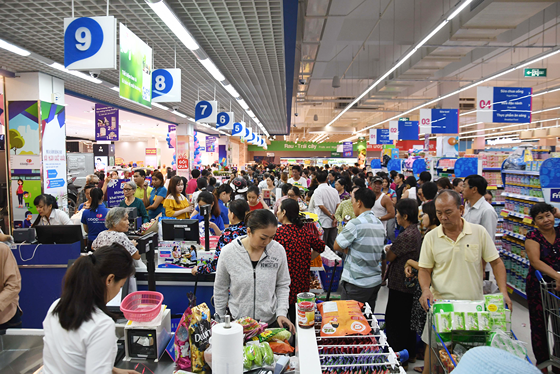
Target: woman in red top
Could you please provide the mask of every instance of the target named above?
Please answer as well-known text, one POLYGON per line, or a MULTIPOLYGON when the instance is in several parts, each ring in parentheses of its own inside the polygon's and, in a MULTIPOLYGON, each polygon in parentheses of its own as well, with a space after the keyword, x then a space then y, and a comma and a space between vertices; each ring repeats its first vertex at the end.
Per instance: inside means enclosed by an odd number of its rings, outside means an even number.
POLYGON ((295 304, 297 300, 297 294, 303 292, 309 292, 310 286, 310 262, 325 250, 325 243, 319 238, 314 235, 304 226, 297 201, 291 199, 287 199, 282 202, 277 214, 278 220, 283 225, 278 228, 274 239, 285 248, 290 276, 291 279, 289 301, 289 317, 295 324, 295 304))
POLYGON ((269 209, 268 205, 264 202, 260 196, 260 191, 257 185, 251 186, 247 191, 247 201, 249 205, 251 211, 259 209, 269 209))

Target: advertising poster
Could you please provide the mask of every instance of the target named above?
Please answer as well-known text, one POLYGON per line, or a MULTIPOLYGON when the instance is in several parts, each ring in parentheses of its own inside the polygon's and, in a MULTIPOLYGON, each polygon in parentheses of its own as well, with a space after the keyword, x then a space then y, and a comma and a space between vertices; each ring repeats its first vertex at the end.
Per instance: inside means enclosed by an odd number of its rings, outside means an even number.
POLYGON ((120 43, 120 72, 119 89, 120 97, 150 108, 152 99, 152 49, 145 43, 127 28, 124 24, 119 23, 120 43))
POLYGON ((124 179, 111 179, 107 185, 107 199, 108 207, 110 208, 119 206, 120 202, 124 200, 124 193, 123 189, 124 187, 124 183, 128 181, 124 179))
POLYGON ((436 142, 437 140, 437 144, 436 151, 437 157, 458 157, 459 152, 458 149, 458 136, 444 136, 442 137, 437 137, 436 142))
POLYGON ((216 147, 217 137, 213 136, 206 136, 206 152, 212 152, 210 153, 216 152, 216 147))
MULTIPOLYGON (((219 163, 221 167, 223 167, 227 166, 227 150, 226 145, 220 145, 218 146, 219 154, 219 163)), ((269 157, 271 157, 268 153, 267 155, 269 157)), ((272 158, 273 156, 274 158, 274 154, 272 154, 272 158)))
POLYGON ((115 108, 101 104, 95 103, 95 141, 119 141, 119 110, 115 108))
POLYGON ((361 166, 365 165, 366 160, 367 146, 367 142, 365 138, 366 137, 362 137, 358 138, 357 146, 358 156, 358 164, 361 166))
POLYGON ((60 209, 66 210, 67 206, 66 161, 66 137, 65 114, 65 107, 47 102, 41 102, 42 145, 44 193, 53 195, 57 200, 60 209))
POLYGON ((35 198, 41 194, 41 182, 40 177, 21 176, 17 177, 12 176, 11 183, 11 191, 13 212, 14 228, 22 228, 31 227, 31 225, 37 216, 37 211, 33 202, 35 198))
POLYGON ((10 148, 10 164, 12 175, 16 175, 23 174, 27 175, 34 174, 40 175, 40 155, 39 140, 38 101, 14 101, 8 103, 8 113, 9 115, 8 132, 10 148))
POLYGON ((353 149, 352 145, 354 144, 351 142, 344 142, 342 148, 343 157, 352 157, 353 149))
MULTIPOLYGON (((158 162, 157 158, 158 150, 157 148, 146 148, 145 151, 145 163, 147 166, 156 167, 158 166, 158 162)), ((141 167, 145 165, 137 165, 141 167)))

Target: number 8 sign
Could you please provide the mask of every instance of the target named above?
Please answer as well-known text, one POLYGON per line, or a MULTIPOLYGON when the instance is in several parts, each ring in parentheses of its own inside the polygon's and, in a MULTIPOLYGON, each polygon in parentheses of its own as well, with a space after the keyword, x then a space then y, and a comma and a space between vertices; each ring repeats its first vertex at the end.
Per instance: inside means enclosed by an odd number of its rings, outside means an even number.
POLYGON ((117 69, 116 50, 116 19, 111 16, 107 17, 96 17, 64 18, 64 63, 65 67, 71 70, 90 70, 117 69))
POLYGON ((181 102, 181 69, 158 69, 152 72, 152 102, 181 102))
POLYGON ((207 123, 216 124, 217 120, 217 101, 197 101, 195 108, 195 120, 203 123, 207 123))

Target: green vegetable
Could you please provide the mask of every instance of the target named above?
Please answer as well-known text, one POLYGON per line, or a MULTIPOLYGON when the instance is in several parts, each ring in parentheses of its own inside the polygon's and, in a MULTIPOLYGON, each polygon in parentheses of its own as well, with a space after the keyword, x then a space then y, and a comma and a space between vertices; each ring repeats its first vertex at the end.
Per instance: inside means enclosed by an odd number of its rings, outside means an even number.
POLYGON ((251 350, 249 346, 248 346, 244 348, 244 352, 243 363, 245 369, 247 370, 251 369, 252 365, 253 364, 251 358, 250 360, 249 355, 251 350))
POLYGON ((291 333, 288 331, 284 329, 284 331, 282 331, 274 335, 271 339, 274 340, 281 340, 279 341, 289 340, 291 337, 291 333))
POLYGON ((262 367, 263 365, 263 352, 262 348, 258 345, 255 345, 254 348, 255 353, 255 357, 254 362, 257 367, 262 367))
POLYGON ((249 360, 254 361, 255 359, 255 350, 253 345, 252 345, 245 347, 245 352, 249 360))
POLYGON ((273 352, 268 342, 261 343, 261 345, 264 352, 264 361, 266 365, 272 365, 274 362, 274 357, 273 352))

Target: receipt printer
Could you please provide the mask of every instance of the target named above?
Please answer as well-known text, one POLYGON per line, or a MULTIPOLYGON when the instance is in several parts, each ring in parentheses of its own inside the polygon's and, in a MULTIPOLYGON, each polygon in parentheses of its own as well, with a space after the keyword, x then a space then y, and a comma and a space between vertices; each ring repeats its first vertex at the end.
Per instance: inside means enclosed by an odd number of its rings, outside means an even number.
POLYGON ((152 322, 135 322, 129 321, 125 327, 125 351, 126 355, 124 360, 128 361, 132 359, 137 360, 153 360, 158 361, 171 338, 171 314, 170 309, 165 308, 152 322))
POLYGON ((35 229, 33 228, 17 228, 13 230, 13 234, 14 242, 17 243, 31 243, 35 241, 35 229))

